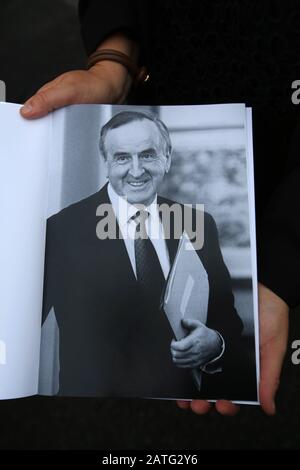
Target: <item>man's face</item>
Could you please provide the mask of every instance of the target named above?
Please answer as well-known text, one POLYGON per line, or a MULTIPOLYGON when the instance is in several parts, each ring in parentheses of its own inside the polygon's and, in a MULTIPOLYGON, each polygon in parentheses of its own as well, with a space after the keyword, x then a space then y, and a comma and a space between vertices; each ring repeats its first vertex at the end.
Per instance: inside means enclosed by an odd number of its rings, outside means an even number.
POLYGON ((151 121, 144 119, 142 120, 129 123, 108 131, 105 140, 105 147, 107 155, 106 168, 107 166, 107 176, 114 190, 119 196, 127 198, 128 202, 132 204, 143 204, 146 206, 152 203, 165 174, 169 170, 170 164, 170 156, 166 156, 165 146, 157 126, 151 121))

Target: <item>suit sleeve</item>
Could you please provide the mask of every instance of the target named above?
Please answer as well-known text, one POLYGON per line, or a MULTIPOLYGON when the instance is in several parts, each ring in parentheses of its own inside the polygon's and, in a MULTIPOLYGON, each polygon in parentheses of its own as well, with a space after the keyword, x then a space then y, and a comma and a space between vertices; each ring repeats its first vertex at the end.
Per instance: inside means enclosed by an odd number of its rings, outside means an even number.
POLYGON ((133 39, 139 42, 141 39, 143 29, 141 23, 141 3, 146 5, 148 2, 133 0, 80 0, 78 9, 81 26, 81 31, 85 47, 88 55, 92 53, 97 47, 106 37, 115 32, 123 32, 133 39))
POLYGON ((254 337, 247 341, 242 337, 243 323, 235 308, 230 274, 224 262, 219 244, 217 228, 214 219, 209 215, 205 213, 204 237, 204 243, 202 259, 206 266, 210 287, 207 326, 219 332, 223 337, 225 344, 224 353, 213 367, 219 365, 223 372, 205 377, 204 389, 209 398, 221 398, 244 400, 257 399, 255 348, 254 337))
POLYGON ((231 278, 223 259, 219 243, 217 228, 214 220, 209 214, 205 214, 204 251, 203 255, 207 266, 207 270, 209 279, 210 291, 208 318, 209 327, 217 330, 221 334, 225 341, 225 348, 228 349, 230 342, 240 337, 242 332, 243 326, 242 322, 234 306, 234 297, 232 291, 231 278))
POLYGON ((202 259, 206 265, 210 289, 209 296, 209 305, 207 321, 207 326, 219 332, 225 341, 225 350, 219 361, 220 366, 226 368, 229 364, 230 368, 235 361, 237 351, 241 346, 241 336, 243 328, 243 324, 235 308, 230 275, 224 262, 220 247, 217 228, 214 220, 209 214, 205 214, 204 225, 204 246, 202 259))

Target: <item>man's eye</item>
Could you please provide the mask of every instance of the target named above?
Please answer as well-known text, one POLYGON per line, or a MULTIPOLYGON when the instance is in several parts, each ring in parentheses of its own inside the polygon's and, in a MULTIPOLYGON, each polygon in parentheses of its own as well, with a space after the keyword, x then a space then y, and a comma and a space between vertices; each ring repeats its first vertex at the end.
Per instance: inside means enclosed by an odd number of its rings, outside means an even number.
POLYGON ((116 159, 117 162, 120 163, 124 163, 128 161, 129 157, 128 155, 119 155, 116 159))
POLYGON ((157 155, 156 154, 155 152, 146 152, 141 154, 141 158, 145 160, 151 160, 155 159, 157 155))

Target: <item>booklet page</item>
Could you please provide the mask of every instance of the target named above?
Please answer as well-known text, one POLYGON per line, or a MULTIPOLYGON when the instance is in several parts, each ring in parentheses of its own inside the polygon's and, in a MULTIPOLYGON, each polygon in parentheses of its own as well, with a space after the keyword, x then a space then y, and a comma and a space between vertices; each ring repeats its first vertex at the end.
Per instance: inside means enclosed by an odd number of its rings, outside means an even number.
POLYGON ((1 220, 0 243, 0 399, 8 399, 37 394, 43 284, 46 214, 48 187, 48 161, 50 117, 28 122, 19 115, 19 105, 4 103, 0 103, 0 208, 1 220))

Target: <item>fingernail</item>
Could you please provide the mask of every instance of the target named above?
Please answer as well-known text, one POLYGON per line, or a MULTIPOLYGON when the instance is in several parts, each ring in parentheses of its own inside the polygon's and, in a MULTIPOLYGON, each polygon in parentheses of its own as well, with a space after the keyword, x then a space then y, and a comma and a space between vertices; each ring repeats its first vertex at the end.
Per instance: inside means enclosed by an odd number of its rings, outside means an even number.
POLYGON ((32 112, 33 108, 31 104, 25 104, 22 108, 22 112, 26 114, 30 114, 32 112))

